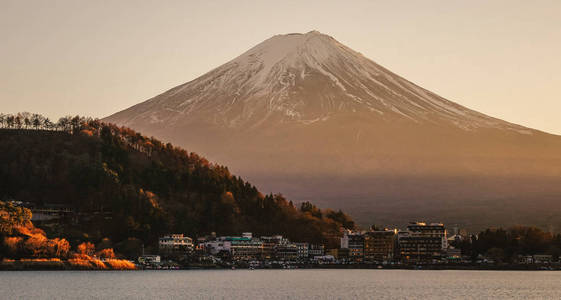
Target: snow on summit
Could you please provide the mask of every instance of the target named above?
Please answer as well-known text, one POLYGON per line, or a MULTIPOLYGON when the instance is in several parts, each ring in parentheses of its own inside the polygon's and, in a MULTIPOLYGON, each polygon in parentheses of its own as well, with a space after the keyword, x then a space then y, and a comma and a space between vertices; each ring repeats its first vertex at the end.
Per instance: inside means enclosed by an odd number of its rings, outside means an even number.
POLYGON ((304 125, 327 120, 334 115, 346 113, 374 114, 388 122, 398 119, 421 123, 436 123, 445 122, 464 129, 487 127, 509 129, 523 132, 525 128, 489 117, 447 100, 404 79, 330 37, 317 31, 312 31, 304 34, 294 33, 274 36, 255 46, 236 58, 194 80, 172 89, 132 108, 110 117, 125 125, 143 120, 147 122, 172 124, 184 122, 185 118, 203 120, 223 127, 255 127, 261 124, 298 122, 304 125))

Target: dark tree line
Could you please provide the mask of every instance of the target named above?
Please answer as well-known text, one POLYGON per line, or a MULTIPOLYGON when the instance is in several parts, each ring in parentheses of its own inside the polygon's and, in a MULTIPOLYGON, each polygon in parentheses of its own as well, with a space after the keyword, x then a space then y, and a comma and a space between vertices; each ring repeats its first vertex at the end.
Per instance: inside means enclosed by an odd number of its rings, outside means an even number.
POLYGON ((77 116, 67 116, 59 118, 59 120, 55 122, 51 121, 49 118, 36 113, 22 112, 15 114, 8 114, 0 113, 0 128, 11 129, 29 129, 40 130, 63 131, 71 133, 85 124, 89 124, 95 121, 94 119, 77 116))
POLYGON ((470 255, 474 261, 481 256, 492 258, 497 262, 515 263, 520 255, 526 255, 547 254, 552 255, 554 260, 558 260, 561 253, 561 234, 556 234, 544 231, 536 227, 520 226, 515 226, 505 229, 501 228, 495 229, 487 229, 476 235, 472 235, 468 240, 453 243, 453 245, 461 249, 464 254, 470 255))

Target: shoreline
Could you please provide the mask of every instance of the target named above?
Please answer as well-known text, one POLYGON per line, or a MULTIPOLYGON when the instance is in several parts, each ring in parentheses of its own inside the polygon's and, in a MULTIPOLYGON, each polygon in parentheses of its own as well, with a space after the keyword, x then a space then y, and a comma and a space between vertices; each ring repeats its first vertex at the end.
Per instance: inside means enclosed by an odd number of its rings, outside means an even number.
POLYGON ((367 264, 345 265, 326 264, 320 265, 297 264, 286 267, 280 267, 252 268, 244 266, 237 266, 233 269, 231 266, 209 265, 191 265, 175 268, 146 268, 142 266, 138 266, 134 269, 103 269, 91 267, 77 266, 71 264, 67 261, 52 262, 48 261, 15 261, 11 262, 0 262, 0 271, 165 271, 186 270, 292 270, 303 269, 308 270, 312 269, 337 270, 415 270, 454 270, 493 271, 561 271, 561 265, 530 265, 516 264, 494 265, 440 265, 436 264, 418 265, 385 265, 367 264))
POLYGON ((35 261, 31 260, 25 261, 16 260, 12 261, 4 261, 0 262, 0 271, 75 271, 79 270, 88 271, 125 271, 142 270, 135 267, 134 269, 123 267, 114 267, 109 264, 102 263, 103 265, 90 264, 89 260, 86 264, 74 264, 67 260, 37 260, 35 261))

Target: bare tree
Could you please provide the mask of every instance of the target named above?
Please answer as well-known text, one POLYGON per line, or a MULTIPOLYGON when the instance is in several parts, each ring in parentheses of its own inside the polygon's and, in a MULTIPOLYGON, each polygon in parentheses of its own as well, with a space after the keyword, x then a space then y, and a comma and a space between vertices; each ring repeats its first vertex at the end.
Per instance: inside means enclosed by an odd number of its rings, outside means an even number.
POLYGON ((59 119, 57 124, 59 128, 64 131, 69 131, 70 119, 72 117, 67 116, 66 117, 62 117, 59 119))
POLYGON ((43 123, 43 121, 44 117, 42 115, 38 114, 33 114, 31 118, 31 122, 35 129, 36 130, 40 129, 39 128, 43 123))
POLYGON ((53 128, 53 124, 48 117, 45 117, 43 120, 43 125, 42 123, 43 128, 45 128, 47 130, 52 130, 53 128))
POLYGON ((14 126, 15 122, 15 117, 12 115, 8 115, 6 119, 6 123, 8 128, 12 128, 14 126))
POLYGON ((16 115, 14 119, 14 123, 17 129, 21 129, 22 127, 22 119, 21 114, 17 114, 19 115, 16 115))
POLYGON ((26 129, 30 127, 31 123, 31 121, 29 117, 27 116, 22 116, 23 120, 23 123, 26 129))
POLYGON ((70 123, 72 128, 72 133, 76 133, 80 127, 81 119, 79 116, 75 116, 70 119, 70 123))

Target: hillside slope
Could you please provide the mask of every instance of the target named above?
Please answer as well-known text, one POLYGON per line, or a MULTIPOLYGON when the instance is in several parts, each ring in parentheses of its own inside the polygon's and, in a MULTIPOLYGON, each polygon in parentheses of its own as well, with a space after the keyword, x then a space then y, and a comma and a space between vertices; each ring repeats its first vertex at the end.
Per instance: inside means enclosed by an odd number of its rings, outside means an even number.
POLYGON ((29 202, 36 207, 55 204, 70 208, 75 212, 73 218, 63 222, 59 235, 72 239, 72 235, 86 234, 95 240, 107 237, 116 242, 134 237, 153 245, 159 235, 172 232, 179 232, 195 237, 213 232, 226 235, 249 231, 259 234, 283 234, 296 241, 324 242, 329 243, 338 235, 341 226, 354 227, 353 222, 344 213, 328 210, 319 210, 315 206, 297 207, 280 195, 262 195, 253 185, 230 173, 226 167, 211 163, 198 155, 142 135, 132 130, 98 122, 82 120, 79 126, 73 129, 73 134, 63 131, 0 129, 0 198, 6 200, 14 199, 18 201, 29 202))

